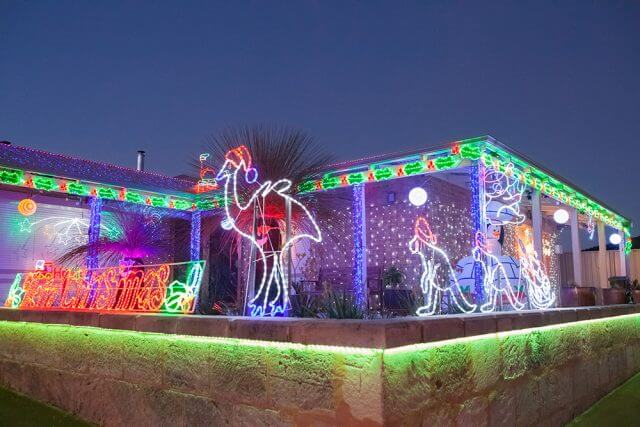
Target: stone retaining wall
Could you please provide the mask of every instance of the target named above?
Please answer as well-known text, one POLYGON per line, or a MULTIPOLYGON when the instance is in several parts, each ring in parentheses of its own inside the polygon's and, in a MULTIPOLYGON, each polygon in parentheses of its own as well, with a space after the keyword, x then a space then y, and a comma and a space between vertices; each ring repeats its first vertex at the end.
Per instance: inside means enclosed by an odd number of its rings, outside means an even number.
MULTIPOLYGON (((320 322, 323 333, 313 333, 313 321, 305 321, 312 327, 306 338, 328 340, 330 324, 334 335, 386 331, 384 345, 354 348, 305 345, 284 340, 298 335, 291 330, 304 326, 286 321, 288 335, 274 336, 278 342, 176 335, 182 318, 175 318, 175 333, 155 333, 121 329, 125 326, 141 329, 163 323, 144 316, 121 316, 113 329, 68 324, 73 316, 50 313, 2 312, 1 317, 15 319, 0 321, 0 380, 3 385, 59 407, 95 423, 107 425, 424 425, 505 425, 564 424, 640 369, 640 315, 631 314, 637 309, 623 306, 587 311, 568 311, 587 321, 558 324, 520 331, 516 329, 529 321, 517 314, 458 318, 458 340, 447 332, 446 341, 436 341, 435 331, 450 327, 440 319, 416 319, 399 329, 389 320, 362 330, 360 322, 320 322), (391 336, 414 330, 420 330, 420 339, 409 345, 393 346, 391 336)), ((231 328, 232 318, 226 333, 252 328, 243 326, 247 318, 231 328)), ((265 327, 255 326, 253 335, 265 334, 265 327)), ((255 321, 255 325, 278 324, 278 320, 269 322, 255 321)))

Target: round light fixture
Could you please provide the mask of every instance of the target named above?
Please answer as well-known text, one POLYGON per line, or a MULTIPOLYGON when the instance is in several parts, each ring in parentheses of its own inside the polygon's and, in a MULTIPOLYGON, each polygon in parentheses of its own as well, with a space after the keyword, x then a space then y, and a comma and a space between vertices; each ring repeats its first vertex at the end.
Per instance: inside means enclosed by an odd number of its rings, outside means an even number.
POLYGON ((569 219, 569 214, 567 210, 560 208, 555 211, 553 215, 554 221, 559 224, 565 224, 569 219))
POLYGON ((612 233, 609 237, 609 242, 614 245, 618 245, 621 243, 622 239, 621 235, 617 233, 612 233))
POLYGON ((18 207, 17 208, 20 214, 24 216, 29 216, 33 215, 36 211, 37 209, 37 205, 35 201, 31 199, 23 199, 18 203, 18 207))
POLYGON ((409 193, 409 200, 411 204, 418 207, 424 205, 427 200, 427 192, 423 188, 419 187, 414 187, 409 193))

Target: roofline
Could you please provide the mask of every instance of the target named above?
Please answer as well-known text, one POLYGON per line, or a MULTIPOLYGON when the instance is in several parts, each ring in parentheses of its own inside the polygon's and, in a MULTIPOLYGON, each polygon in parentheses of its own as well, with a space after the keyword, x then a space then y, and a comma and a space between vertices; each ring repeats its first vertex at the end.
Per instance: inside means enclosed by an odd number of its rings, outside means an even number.
POLYGON ((505 151, 518 157, 527 163, 539 169, 543 172, 551 176, 570 187, 614 213, 628 221, 631 225, 631 222, 627 216, 622 214, 600 199, 576 185, 570 180, 563 178, 558 178, 557 175, 548 168, 533 160, 531 158, 517 150, 511 148, 489 135, 485 136, 485 137, 489 143, 505 151))
POLYGON ((552 172, 526 156, 501 143, 491 136, 487 135, 433 146, 429 148, 369 157, 352 161, 338 162, 324 168, 314 175, 323 178, 306 180, 299 186, 299 191, 304 193, 396 178, 456 168, 469 164, 469 160, 487 162, 483 155, 487 150, 498 155, 500 151, 505 154, 509 161, 513 161, 528 174, 527 170, 531 168, 552 180, 552 188, 546 188, 546 182, 539 183, 537 177, 527 177, 533 183, 532 187, 538 187, 551 197, 570 206, 576 205, 602 219, 611 226, 619 225, 623 228, 630 227, 632 223, 628 218, 574 184, 552 172), (462 147, 471 147, 466 153, 460 151, 462 147), (412 172, 408 173, 404 168, 411 165, 412 172), (572 201, 572 193, 578 200, 572 201), (559 185, 562 191, 553 187, 559 185), (441 159, 441 166, 437 165, 441 159))

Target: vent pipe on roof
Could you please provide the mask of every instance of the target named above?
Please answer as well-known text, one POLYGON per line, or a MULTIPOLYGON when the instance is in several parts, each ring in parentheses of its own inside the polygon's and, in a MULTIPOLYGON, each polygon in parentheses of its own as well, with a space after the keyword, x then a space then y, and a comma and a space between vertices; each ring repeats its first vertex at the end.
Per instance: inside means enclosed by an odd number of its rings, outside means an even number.
POLYGON ((144 165, 145 155, 145 151, 141 150, 138 150, 137 153, 137 168, 135 168, 139 171, 144 171, 144 165))

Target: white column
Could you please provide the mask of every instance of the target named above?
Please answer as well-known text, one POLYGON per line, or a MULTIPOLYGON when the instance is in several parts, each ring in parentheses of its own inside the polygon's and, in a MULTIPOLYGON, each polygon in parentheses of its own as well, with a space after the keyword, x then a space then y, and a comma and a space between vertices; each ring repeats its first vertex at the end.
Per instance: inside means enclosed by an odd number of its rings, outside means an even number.
POLYGON ((542 243, 542 222, 541 199, 539 190, 534 190, 532 194, 532 220, 533 238, 534 248, 537 254, 539 260, 543 260, 542 243))
POLYGON ((576 209, 570 209, 570 213, 571 217, 570 219, 571 237, 572 255, 573 265, 573 272, 574 282, 575 286, 582 286, 581 254, 581 250, 579 230, 578 219, 578 213, 576 209))
POLYGON ((598 257, 598 262, 599 282, 601 282, 597 285, 601 288, 605 288, 608 287, 607 266, 606 240, 605 225, 602 221, 598 220, 597 225, 598 240, 599 244, 598 257))
POLYGON ((619 273, 620 276, 627 276, 627 257, 625 253, 625 235, 624 230, 620 229, 618 233, 621 237, 621 241, 619 245, 619 262, 620 266, 619 273))

